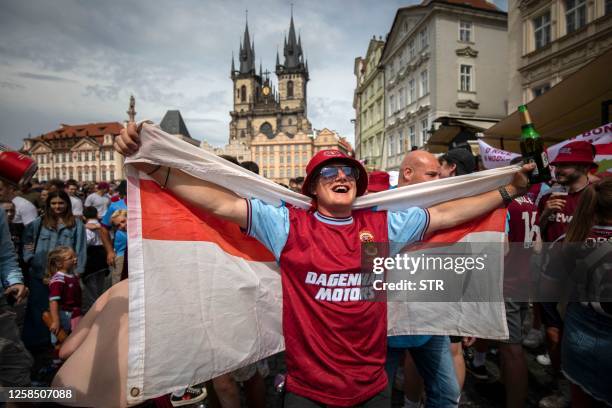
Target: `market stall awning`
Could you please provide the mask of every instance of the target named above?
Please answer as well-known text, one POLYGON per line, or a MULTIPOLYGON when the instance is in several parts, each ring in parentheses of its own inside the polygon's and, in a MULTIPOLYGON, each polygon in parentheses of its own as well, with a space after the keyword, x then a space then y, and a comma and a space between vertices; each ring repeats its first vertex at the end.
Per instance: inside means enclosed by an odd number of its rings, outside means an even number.
POLYGON ((433 133, 425 144, 425 149, 432 153, 443 153, 448 151, 448 147, 449 145, 461 131, 465 129, 473 133, 480 133, 494 125, 497 122, 488 120, 467 119, 452 117, 440 117, 433 122, 441 123, 441 126, 433 133))
MULTIPOLYGON (((562 81, 544 94, 536 98, 527 104, 530 114, 536 128, 547 146, 578 135, 590 129, 600 126, 602 118, 602 102, 612 100, 612 48, 562 81)), ((509 116, 490 128, 484 131, 484 140, 492 146, 515 152, 520 152, 519 141, 521 130, 521 125, 518 111, 509 116)))
POLYGON ((443 125, 430 136, 425 145, 426 150, 432 153, 440 153, 448 151, 448 146, 451 140, 452 140, 458 135, 461 130, 461 126, 445 126, 443 125))
POLYGON ((457 122, 465 125, 475 130, 482 132, 490 128, 495 125, 498 121, 481 121, 477 120, 461 119, 457 119, 457 122))

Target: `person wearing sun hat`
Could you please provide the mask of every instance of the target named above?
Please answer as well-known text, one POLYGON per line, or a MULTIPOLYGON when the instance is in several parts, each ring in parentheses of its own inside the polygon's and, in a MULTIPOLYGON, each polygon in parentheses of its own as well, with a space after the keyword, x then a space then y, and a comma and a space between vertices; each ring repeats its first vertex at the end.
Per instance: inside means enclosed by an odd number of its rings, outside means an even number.
POLYGON ((388 173, 383 171, 371 171, 368 176, 368 185, 367 189, 368 193, 372 193, 384 191, 388 190, 390 187, 389 181, 390 177, 388 173))
MULTIPOLYGON (((437 205, 427 209, 412 207, 399 211, 352 210, 355 199, 366 192, 368 183, 366 170, 358 161, 337 150, 323 150, 316 153, 306 167, 307 175, 301 192, 313 199, 313 207, 307 210, 285 205, 273 206, 255 198, 243 198, 227 188, 192 176, 177 169, 145 163, 132 164, 181 199, 220 218, 237 224, 250 236, 261 242, 273 254, 281 269, 283 309, 282 321, 287 369, 285 407, 314 407, 324 405, 348 407, 357 405, 368 408, 388 406, 389 400, 383 393, 388 383, 384 368, 386 353, 386 303, 364 300, 356 277, 361 277, 361 243, 366 242, 395 242, 406 244, 422 239, 425 234, 457 225, 491 211, 503 204, 503 197, 520 194, 527 186, 526 173, 533 170, 533 165, 526 165, 504 189, 437 205)), ((115 140, 115 148, 120 154, 130 155, 139 149, 139 136, 136 124, 129 124, 115 140)))

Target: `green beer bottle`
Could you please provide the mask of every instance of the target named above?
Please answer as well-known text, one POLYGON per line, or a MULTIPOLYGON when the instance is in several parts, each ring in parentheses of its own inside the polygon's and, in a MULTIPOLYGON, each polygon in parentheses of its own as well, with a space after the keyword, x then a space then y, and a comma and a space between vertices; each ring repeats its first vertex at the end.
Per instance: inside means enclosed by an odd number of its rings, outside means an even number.
POLYGON ((518 109, 521 117, 521 130, 520 147, 524 163, 536 163, 536 168, 529 174, 529 180, 531 184, 535 184, 551 180, 551 174, 547 155, 544 149, 541 137, 535 128, 532 122, 528 111, 526 105, 520 105, 518 109))

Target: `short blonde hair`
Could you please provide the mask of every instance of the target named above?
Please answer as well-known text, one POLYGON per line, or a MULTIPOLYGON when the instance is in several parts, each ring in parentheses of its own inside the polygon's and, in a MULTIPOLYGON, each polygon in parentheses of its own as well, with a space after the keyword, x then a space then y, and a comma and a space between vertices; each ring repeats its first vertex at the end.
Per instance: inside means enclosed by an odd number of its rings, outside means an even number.
POLYGON ((67 256, 74 254, 76 257, 76 253, 73 248, 66 246, 58 246, 49 252, 47 256, 47 269, 46 273, 43 278, 43 282, 47 284, 52 276, 58 271, 60 270, 60 266, 67 256))
POLYGON ((117 210, 112 214, 111 219, 111 220, 115 220, 114 219, 122 216, 127 217, 127 210, 123 209, 119 209, 121 210, 117 210))

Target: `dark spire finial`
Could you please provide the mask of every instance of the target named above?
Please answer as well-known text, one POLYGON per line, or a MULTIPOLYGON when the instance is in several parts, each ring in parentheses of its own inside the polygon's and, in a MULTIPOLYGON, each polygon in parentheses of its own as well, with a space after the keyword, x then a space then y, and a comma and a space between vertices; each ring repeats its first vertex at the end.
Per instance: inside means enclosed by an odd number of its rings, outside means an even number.
POLYGON ((250 36, 248 26, 248 9, 245 12, 245 29, 243 38, 241 42, 239 59, 240 63, 240 74, 255 74, 255 63, 254 40, 252 43, 250 36))

